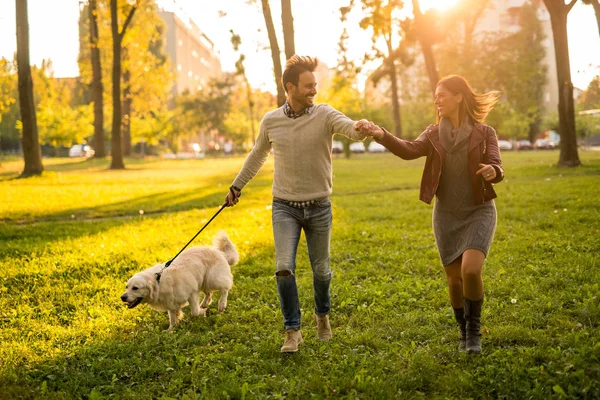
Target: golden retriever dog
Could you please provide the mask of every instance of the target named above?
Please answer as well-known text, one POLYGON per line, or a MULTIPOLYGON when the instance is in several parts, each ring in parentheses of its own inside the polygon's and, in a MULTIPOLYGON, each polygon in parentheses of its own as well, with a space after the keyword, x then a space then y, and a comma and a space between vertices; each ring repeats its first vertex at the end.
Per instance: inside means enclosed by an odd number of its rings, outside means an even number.
POLYGON ((212 293, 217 290, 220 294, 217 311, 222 312, 226 309, 228 292, 233 287, 233 278, 230 267, 239 261, 239 254, 225 232, 220 232, 214 239, 212 247, 204 246, 187 249, 174 259, 170 266, 164 269, 159 281, 156 274, 160 272, 165 264, 158 264, 136 274, 128 280, 125 293, 121 294, 121 300, 127 304, 130 309, 144 303, 159 311, 168 311, 170 323, 169 330, 173 328, 183 317, 182 308, 189 304, 192 316, 206 315, 206 310, 212 302, 212 293), (199 291, 204 292, 204 298, 200 305, 199 291))

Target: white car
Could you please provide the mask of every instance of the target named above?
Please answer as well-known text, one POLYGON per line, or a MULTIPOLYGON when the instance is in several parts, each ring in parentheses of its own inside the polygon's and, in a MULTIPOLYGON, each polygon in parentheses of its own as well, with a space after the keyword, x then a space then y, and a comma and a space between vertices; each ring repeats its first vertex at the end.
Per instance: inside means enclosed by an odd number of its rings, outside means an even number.
POLYGON ((552 149, 556 148, 556 144, 548 139, 537 139, 534 144, 534 148, 537 149, 552 149))
POLYGON ((341 141, 333 141, 332 144, 332 153, 334 154, 338 154, 343 153, 344 149, 343 144, 341 141))
POLYGON ((502 140, 498 140, 498 146, 500 150, 512 150, 513 148, 513 146, 511 142, 510 141, 502 140))
POLYGON ((369 142, 368 151, 371 153, 373 153, 384 152, 388 150, 381 144, 377 142, 373 141, 370 144, 369 142))
POLYGON ((95 152, 89 145, 83 144, 79 144, 77 145, 73 145, 69 150, 69 157, 84 157, 88 158, 94 156, 95 152))
POLYGON ((356 153, 364 153, 366 150, 365 146, 363 142, 354 142, 350 144, 349 148, 351 152, 356 153))

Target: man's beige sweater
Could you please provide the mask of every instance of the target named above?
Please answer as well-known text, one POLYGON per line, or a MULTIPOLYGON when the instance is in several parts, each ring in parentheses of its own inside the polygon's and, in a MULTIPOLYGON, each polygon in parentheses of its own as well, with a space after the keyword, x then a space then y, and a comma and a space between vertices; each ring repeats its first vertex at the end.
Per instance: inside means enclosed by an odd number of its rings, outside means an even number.
POLYGON ((255 145, 232 185, 241 189, 256 175, 265 162, 272 148, 274 155, 274 175, 272 193, 274 197, 292 201, 307 201, 329 196, 332 192, 332 137, 336 132, 354 140, 363 140, 362 136, 352 128, 355 122, 327 104, 320 104, 315 106, 310 114, 305 114, 295 119, 287 117, 281 107, 266 114, 261 123, 260 130, 255 145))

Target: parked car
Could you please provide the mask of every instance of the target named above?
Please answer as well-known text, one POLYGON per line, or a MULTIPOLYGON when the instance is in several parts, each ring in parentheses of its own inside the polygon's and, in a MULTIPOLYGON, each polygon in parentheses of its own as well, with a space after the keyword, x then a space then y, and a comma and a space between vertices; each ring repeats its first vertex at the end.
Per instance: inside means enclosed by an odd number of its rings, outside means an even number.
POLYGON ((542 149, 546 150, 547 149, 552 149, 556 148, 556 144, 548 139, 537 139, 534 144, 534 148, 537 149, 542 149))
POLYGON ((354 142, 350 144, 350 151, 352 151, 354 153, 364 153, 366 150, 365 146, 363 142, 354 142))
POLYGON ((513 149, 513 145, 510 141, 504 140, 498 140, 498 145, 500 150, 511 150, 513 149))
POLYGON ((84 157, 88 158, 94 156, 95 152, 89 145, 83 144, 79 144, 77 145, 73 145, 69 150, 69 157, 84 157))
POLYGON ((387 150, 384 146, 377 142, 373 141, 369 143, 368 148, 368 152, 373 153, 384 152, 387 150))
POLYGON ((341 141, 333 141, 332 146, 332 153, 334 154, 338 154, 343 153, 344 149, 343 144, 341 141))
POLYGON ((519 150, 531 150, 534 148, 529 140, 521 140, 516 142, 516 149, 519 150))

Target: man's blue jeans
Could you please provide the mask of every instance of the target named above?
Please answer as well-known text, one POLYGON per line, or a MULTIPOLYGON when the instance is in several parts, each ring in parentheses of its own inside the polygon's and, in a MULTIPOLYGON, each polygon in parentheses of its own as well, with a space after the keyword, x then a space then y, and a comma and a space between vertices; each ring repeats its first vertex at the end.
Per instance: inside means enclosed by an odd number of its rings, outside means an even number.
POLYGON ((331 280, 330 257, 330 244, 332 221, 331 203, 329 198, 319 199, 316 203, 304 208, 295 207, 282 200, 275 198, 272 205, 272 217, 276 258, 276 275, 278 291, 285 329, 300 330, 301 316, 295 272, 296 268, 296 254, 302 230, 304 230, 307 242, 309 257, 313 273, 313 285, 315 304, 315 313, 321 317, 330 313, 330 284, 331 280))

